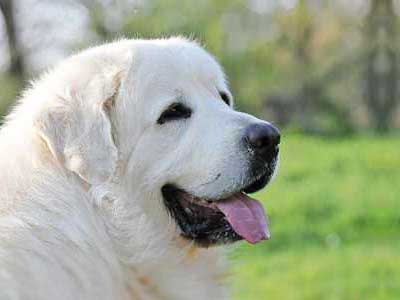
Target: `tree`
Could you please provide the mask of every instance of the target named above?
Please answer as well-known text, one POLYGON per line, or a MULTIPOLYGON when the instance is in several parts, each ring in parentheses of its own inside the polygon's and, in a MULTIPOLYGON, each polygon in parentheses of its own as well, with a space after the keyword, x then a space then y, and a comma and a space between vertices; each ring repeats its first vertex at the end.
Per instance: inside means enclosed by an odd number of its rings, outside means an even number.
POLYGON ((312 13, 309 2, 305 0, 299 0, 291 13, 284 13, 278 22, 281 34, 276 42, 279 47, 277 51, 290 53, 291 61, 287 68, 287 79, 283 88, 275 94, 268 95, 265 102, 266 110, 271 111, 275 120, 283 126, 295 123, 299 127, 308 131, 314 131, 316 127, 323 131, 330 128, 323 128, 321 119, 334 123, 334 130, 349 132, 353 130, 354 126, 350 111, 339 101, 330 95, 329 88, 346 75, 347 66, 356 64, 358 60, 355 55, 344 55, 338 51, 341 40, 341 30, 339 20, 335 20, 335 29, 326 30, 316 15, 312 13), (328 56, 327 51, 334 45, 336 60, 327 64, 324 58, 328 56), (329 46, 316 42, 322 36, 329 42, 329 46))
POLYGON ((385 132, 389 130, 398 103, 399 93, 399 54, 396 25, 397 20, 394 11, 394 0, 372 0, 369 13, 365 18, 364 42, 367 49, 367 59, 364 72, 364 98, 367 105, 376 130, 380 132, 385 132))

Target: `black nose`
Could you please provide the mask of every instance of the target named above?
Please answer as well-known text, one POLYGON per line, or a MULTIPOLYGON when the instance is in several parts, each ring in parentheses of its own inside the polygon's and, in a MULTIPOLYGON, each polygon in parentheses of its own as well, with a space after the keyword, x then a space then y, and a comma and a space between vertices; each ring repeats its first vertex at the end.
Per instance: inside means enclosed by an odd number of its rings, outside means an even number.
POLYGON ((245 134, 245 140, 252 150, 263 159, 269 159, 276 155, 278 150, 278 146, 280 142, 280 133, 278 129, 272 125, 268 123, 256 123, 251 125, 246 129, 245 134))

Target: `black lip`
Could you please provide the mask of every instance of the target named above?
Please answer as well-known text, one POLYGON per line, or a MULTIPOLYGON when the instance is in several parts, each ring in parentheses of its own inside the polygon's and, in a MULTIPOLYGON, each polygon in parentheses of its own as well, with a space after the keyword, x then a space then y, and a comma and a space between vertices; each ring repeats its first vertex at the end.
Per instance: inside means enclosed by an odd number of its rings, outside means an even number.
POLYGON ((262 189, 269 183, 271 179, 273 174, 274 174, 278 159, 279 151, 279 147, 276 147, 271 154, 271 157, 269 158, 267 164, 264 160, 256 159, 254 160, 250 169, 250 173, 248 177, 251 178, 257 178, 256 180, 252 181, 246 186, 241 190, 248 194, 254 193, 262 189))
POLYGON ((218 210, 202 206, 191 202, 181 201, 181 194, 185 192, 171 184, 167 184, 162 189, 163 196, 165 205, 171 215, 175 220, 179 226, 182 232, 182 236, 188 239, 195 241, 198 246, 207 247, 214 245, 232 243, 242 239, 232 228, 222 213, 218 210))
POLYGON ((272 175, 265 173, 258 179, 251 184, 244 188, 243 191, 247 194, 255 193, 256 192, 264 188, 269 182, 272 175))

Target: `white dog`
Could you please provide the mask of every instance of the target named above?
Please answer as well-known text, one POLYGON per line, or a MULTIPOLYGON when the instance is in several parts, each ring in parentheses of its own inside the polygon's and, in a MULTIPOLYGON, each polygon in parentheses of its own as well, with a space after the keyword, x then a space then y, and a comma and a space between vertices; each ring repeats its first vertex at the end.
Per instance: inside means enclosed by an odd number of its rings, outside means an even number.
POLYGON ((219 244, 226 244, 243 239, 255 243, 269 238, 267 219, 260 204, 245 195, 263 188, 274 175, 278 159, 280 135, 275 127, 250 115, 232 110, 232 99, 222 70, 213 57, 195 43, 179 38, 157 40, 124 40, 87 50, 67 59, 32 85, 9 116, 0 133, 0 299, 174 299, 227 299, 228 295, 222 283, 225 270, 221 247, 208 247, 219 244))

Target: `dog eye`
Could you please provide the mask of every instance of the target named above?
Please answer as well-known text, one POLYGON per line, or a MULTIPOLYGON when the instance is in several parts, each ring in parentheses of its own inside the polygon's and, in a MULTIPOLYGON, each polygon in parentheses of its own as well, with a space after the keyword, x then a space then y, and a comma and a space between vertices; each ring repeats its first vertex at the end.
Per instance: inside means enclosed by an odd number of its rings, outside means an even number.
POLYGON ((187 107, 181 103, 174 103, 168 107, 161 115, 157 121, 158 124, 163 124, 169 121, 171 121, 181 119, 189 119, 192 113, 191 109, 187 107))
POLYGON ((219 92, 219 94, 222 100, 229 106, 230 106, 230 100, 228 95, 224 92, 219 92))

